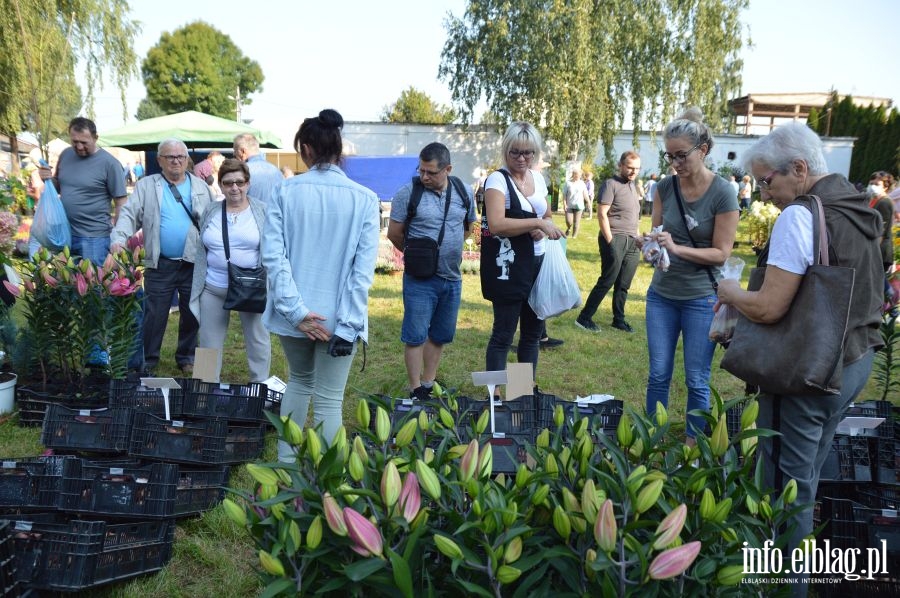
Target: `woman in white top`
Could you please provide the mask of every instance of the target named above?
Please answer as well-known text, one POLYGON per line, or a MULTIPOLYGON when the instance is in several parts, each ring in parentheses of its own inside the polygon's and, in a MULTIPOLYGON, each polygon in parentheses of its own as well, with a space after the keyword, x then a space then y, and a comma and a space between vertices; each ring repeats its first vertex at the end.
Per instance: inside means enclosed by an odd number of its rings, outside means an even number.
MULTIPOLYGON (((523 212, 535 214, 530 218, 511 218, 507 214, 511 204, 507 180, 502 171, 493 172, 485 181, 485 217, 491 235, 506 238, 529 235, 533 241, 534 253, 533 278, 526 284, 529 288, 533 285, 543 259, 545 238, 558 239, 564 234, 553 222, 547 201, 548 190, 540 172, 532 169, 532 165, 540 162, 541 136, 533 125, 523 122, 515 122, 507 130, 501 142, 503 169, 510 178, 523 212)), ((542 332, 542 322, 530 307, 526 296, 520 300, 494 300, 492 333, 486 351, 486 367, 487 371, 506 370, 507 354, 517 327, 521 327, 517 352, 518 361, 532 363, 535 373, 538 359, 539 343, 542 332)), ((484 272, 481 279, 485 284, 484 272)))
POLYGON ((581 170, 578 168, 573 168, 569 179, 566 183, 564 189, 564 194, 566 205, 566 228, 565 235, 569 236, 571 231, 572 239, 577 237, 580 227, 580 222, 582 213, 585 209, 585 205, 590 201, 586 185, 581 176, 581 170))

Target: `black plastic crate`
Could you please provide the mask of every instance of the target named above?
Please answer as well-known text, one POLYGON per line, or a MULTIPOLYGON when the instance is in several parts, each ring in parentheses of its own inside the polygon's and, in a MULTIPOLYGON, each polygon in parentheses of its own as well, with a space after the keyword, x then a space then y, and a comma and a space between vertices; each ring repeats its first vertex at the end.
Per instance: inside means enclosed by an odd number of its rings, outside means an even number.
POLYGON ((845 415, 851 417, 861 417, 884 418, 885 421, 865 435, 892 438, 894 437, 893 404, 888 401, 867 401, 852 404, 845 415))
POLYGON ((896 566, 900 566, 900 518, 896 509, 879 509, 867 507, 852 500, 824 497, 822 501, 821 514, 823 521, 827 522, 823 537, 831 540, 832 545, 843 549, 856 548, 863 550, 881 547, 883 539, 890 562, 888 571, 896 570, 896 566))
POLYGON ((52 403, 51 401, 20 397, 17 393, 16 406, 19 426, 24 427, 37 427, 42 426, 44 420, 48 405, 52 403))
POLYGON ((888 484, 865 484, 856 486, 854 500, 870 508, 879 509, 891 509, 896 510, 900 509, 900 486, 888 484))
MULTIPOLYGON (((125 379, 115 379, 110 381, 109 407, 128 407, 138 411, 149 412, 161 417, 165 417, 165 405, 162 390, 157 388, 149 388, 141 384, 139 380, 125 379)), ((176 379, 181 388, 175 389, 169 389, 169 413, 171 418, 180 417, 183 413, 183 401, 185 385, 191 383, 189 378, 176 379)))
POLYGON ((874 479, 878 482, 890 484, 896 484, 900 483, 900 443, 893 437, 878 436, 869 438, 871 455, 874 462, 874 479))
POLYGON ((564 430, 570 431, 576 419, 588 418, 590 422, 590 430, 607 435, 614 435, 624 410, 624 404, 621 400, 611 399, 597 403, 590 403, 564 400, 554 396, 552 400, 545 400, 540 403, 540 412, 538 428, 556 429, 553 420, 553 415, 557 405, 562 407, 564 415, 564 430))
POLYGON ((18 384, 15 389, 15 397, 20 426, 39 426, 43 423, 48 406, 54 404, 73 409, 95 409, 107 406, 108 400, 106 391, 102 392, 96 391, 76 395, 56 394, 42 391, 18 384))
POLYGON ((70 456, 42 456, 26 458, 0 460, 0 509, 29 509, 56 510, 58 503, 64 461, 77 459, 70 456))
POLYGON ((225 446, 228 429, 227 420, 219 418, 205 418, 186 420, 166 420, 149 413, 137 412, 134 415, 128 451, 130 455, 155 460, 213 465, 225 463, 225 446))
POLYGON ((178 465, 166 463, 124 465, 120 462, 89 461, 84 459, 71 459, 64 464, 60 508, 67 511, 83 512, 134 518, 167 518, 175 515, 176 489, 179 473, 178 465))
POLYGON ((175 516, 179 517, 196 514, 213 508, 220 503, 223 498, 230 470, 228 466, 220 466, 212 468, 200 468, 181 465, 177 482, 175 504, 175 516))
POLYGON ((268 396, 267 385, 259 383, 239 384, 210 383, 192 379, 185 389, 182 409, 185 416, 200 417, 219 417, 234 421, 263 421, 263 409, 268 396))
POLYGON ((868 438, 864 436, 849 436, 836 434, 832 442, 831 450, 823 465, 820 476, 820 480, 831 481, 872 481, 872 470, 868 438))
POLYGON ((17 580, 30 588, 42 590, 69 591, 82 590, 160 570, 171 557, 175 526, 173 520, 120 523, 71 519, 58 515, 37 515, 15 518, 7 528, 7 534, 13 538, 17 580))
MULTIPOLYGON (((510 434, 532 436, 536 434, 536 418, 535 400, 533 396, 528 395, 509 400, 494 400, 494 410, 495 432, 510 434)), ((459 399, 460 418, 459 425, 474 424, 484 411, 489 410, 490 407, 487 400, 459 399)), ((490 423, 487 425, 484 433, 491 433, 490 423)))
POLYGON ((12 535, 7 532, 12 527, 12 523, 7 520, 0 520, 0 598, 17 598, 23 595, 24 589, 24 585, 18 581, 16 573, 16 560, 14 556, 12 535))
POLYGON ((251 424, 229 423, 227 427, 222 463, 239 463, 256 460, 261 454, 264 448, 266 425, 261 423, 251 424))
POLYGON ((71 409, 55 404, 50 404, 46 413, 41 438, 42 444, 48 448, 103 453, 123 453, 127 450, 129 433, 133 411, 127 408, 71 409))

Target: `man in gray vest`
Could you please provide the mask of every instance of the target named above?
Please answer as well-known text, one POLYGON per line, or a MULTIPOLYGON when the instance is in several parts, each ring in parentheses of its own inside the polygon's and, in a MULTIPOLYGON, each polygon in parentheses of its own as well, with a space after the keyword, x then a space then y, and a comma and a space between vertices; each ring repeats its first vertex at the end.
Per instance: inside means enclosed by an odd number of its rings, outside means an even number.
POLYGON ((414 276, 410 271, 417 271, 410 250, 405 253, 406 270, 403 279, 404 316, 400 340, 406 345, 404 354, 411 398, 425 399, 430 396, 444 345, 451 342, 455 334, 462 284, 460 269, 464 240, 470 233, 470 224, 476 220, 474 202, 468 187, 457 178, 449 176, 452 169, 449 150, 442 144, 436 142, 426 145, 419 154, 418 176, 398 191, 392 200, 387 236, 397 249, 406 251, 408 239, 431 239, 438 245, 436 268, 426 276, 414 276))

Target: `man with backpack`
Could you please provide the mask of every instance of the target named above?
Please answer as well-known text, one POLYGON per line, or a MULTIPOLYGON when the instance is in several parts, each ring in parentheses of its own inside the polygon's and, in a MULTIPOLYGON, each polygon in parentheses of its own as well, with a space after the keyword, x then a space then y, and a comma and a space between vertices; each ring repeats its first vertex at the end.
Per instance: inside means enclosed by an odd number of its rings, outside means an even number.
POLYGON ((451 342, 455 334, 462 284, 460 268, 464 241, 471 233, 471 225, 476 219, 473 199, 467 186, 458 178, 450 175, 452 168, 449 151, 442 143, 433 142, 424 147, 419 154, 418 176, 399 190, 392 199, 387 237, 404 255, 403 299, 404 315, 400 339, 405 345, 404 356, 411 398, 426 399, 431 393, 444 345, 451 342))

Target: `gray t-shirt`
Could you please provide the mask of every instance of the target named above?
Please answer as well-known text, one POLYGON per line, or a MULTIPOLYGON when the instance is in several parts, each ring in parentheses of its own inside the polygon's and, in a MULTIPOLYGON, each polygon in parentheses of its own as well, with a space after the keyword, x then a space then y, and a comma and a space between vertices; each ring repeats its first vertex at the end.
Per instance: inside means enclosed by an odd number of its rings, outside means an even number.
MULTIPOLYGON (((695 201, 684 203, 685 216, 691 227, 690 232, 699 249, 711 247, 715 226, 715 219, 718 214, 739 210, 738 201, 727 181, 717 175, 704 195, 695 201)), ((714 292, 705 267, 700 264, 683 259, 670 253, 671 265, 666 273, 655 268, 651 284, 652 288, 663 297, 674 300, 690 300, 710 295, 714 292)), ((676 244, 691 247, 691 242, 674 193, 673 181, 675 177, 670 176, 657 183, 657 191, 660 197, 663 213, 663 230, 671 234, 676 244)), ((719 267, 709 266, 716 279, 720 278, 719 267)))
POLYGON ((640 200, 634 183, 616 176, 606 180, 600 188, 599 199, 600 204, 610 206, 607 216, 612 234, 623 234, 636 238, 640 216, 640 200))
MULTIPOLYGON (((450 192, 451 202, 447 217, 444 236, 439 249, 437 276, 449 280, 461 280, 461 275, 459 267, 461 263, 465 229, 464 224, 474 222, 476 218, 474 202, 470 192, 465 188, 469 197, 467 212, 463 198, 459 196, 458 190, 448 179, 447 188, 441 195, 425 187, 414 218, 410 222, 407 227, 407 237, 428 237, 437 241, 443 219, 447 193, 450 192)), ((412 181, 397 191, 391 202, 390 220, 397 222, 405 222, 413 185, 412 181)))
POLYGON ((123 167, 119 161, 104 149, 99 149, 88 157, 79 157, 71 147, 61 153, 57 166, 57 178, 59 182, 60 197, 69 221, 72 235, 79 237, 109 237, 111 230, 112 199, 126 196, 125 176, 123 167))

